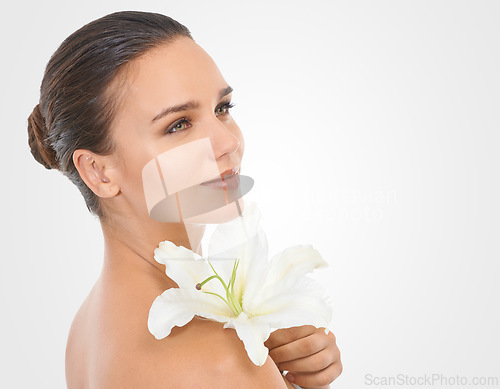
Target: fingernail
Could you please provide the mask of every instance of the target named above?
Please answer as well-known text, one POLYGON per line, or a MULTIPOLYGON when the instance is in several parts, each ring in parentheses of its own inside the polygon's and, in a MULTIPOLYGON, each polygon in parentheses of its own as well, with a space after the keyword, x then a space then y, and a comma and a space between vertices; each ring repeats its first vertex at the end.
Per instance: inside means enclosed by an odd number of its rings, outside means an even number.
POLYGON ((294 380, 294 376, 290 373, 289 372, 286 376, 287 379, 291 382, 295 381, 294 380))

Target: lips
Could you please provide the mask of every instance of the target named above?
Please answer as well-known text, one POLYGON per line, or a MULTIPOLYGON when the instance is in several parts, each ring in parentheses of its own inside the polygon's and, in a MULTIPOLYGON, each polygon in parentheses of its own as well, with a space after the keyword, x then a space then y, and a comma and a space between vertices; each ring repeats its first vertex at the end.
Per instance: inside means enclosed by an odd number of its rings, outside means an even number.
POLYGON ((231 169, 229 169, 221 173, 220 177, 218 177, 212 180, 208 181, 202 183, 202 185, 209 185, 217 183, 221 183, 223 179, 227 180, 239 174, 239 168, 238 166, 231 169))

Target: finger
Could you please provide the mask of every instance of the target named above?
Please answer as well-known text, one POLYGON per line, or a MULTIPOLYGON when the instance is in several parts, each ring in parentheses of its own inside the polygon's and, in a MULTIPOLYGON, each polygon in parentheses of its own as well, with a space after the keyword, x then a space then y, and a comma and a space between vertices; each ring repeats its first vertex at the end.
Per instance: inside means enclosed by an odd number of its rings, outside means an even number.
POLYGON ((291 342, 297 339, 299 339, 312 334, 318 329, 311 325, 305 325, 303 326, 299 326, 287 328, 279 329, 272 332, 269 337, 264 344, 269 350, 291 342))
POLYGON ((341 362, 332 364, 320 371, 312 373, 300 373, 292 371, 286 374, 286 378, 291 382, 302 387, 307 388, 311 388, 320 387, 328 385, 336 379, 342 372, 343 368, 341 362))
POLYGON ((326 337, 315 336, 314 334, 305 337, 283 345, 270 350, 269 355, 277 364, 283 362, 290 361, 317 353, 326 348, 330 343, 326 337))
POLYGON ((340 350, 336 347, 330 346, 316 353, 303 358, 299 358, 294 360, 279 363, 278 367, 280 371, 290 371, 304 373, 318 372, 328 367, 329 365, 340 362, 340 350))

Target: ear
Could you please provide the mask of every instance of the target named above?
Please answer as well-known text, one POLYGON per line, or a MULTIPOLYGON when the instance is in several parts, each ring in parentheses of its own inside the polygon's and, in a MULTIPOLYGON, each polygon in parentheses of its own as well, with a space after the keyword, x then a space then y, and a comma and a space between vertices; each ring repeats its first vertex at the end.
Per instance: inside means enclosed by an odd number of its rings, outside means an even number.
POLYGON ((110 198, 115 196, 120 192, 120 188, 115 178, 114 170, 111 166, 109 158, 96 155, 88 150, 79 149, 74 151, 73 156, 73 162, 82 179, 91 190, 98 196, 102 198, 110 198))

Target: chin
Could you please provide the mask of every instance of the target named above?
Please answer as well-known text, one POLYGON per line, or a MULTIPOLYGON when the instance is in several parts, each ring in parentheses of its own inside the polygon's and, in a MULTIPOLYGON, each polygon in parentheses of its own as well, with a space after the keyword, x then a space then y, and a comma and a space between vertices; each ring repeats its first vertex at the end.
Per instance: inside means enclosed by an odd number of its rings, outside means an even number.
POLYGON ((244 203, 243 198, 239 198, 239 199, 224 206, 208 212, 199 215, 184 219, 184 222, 190 224, 216 224, 225 223, 235 219, 244 211, 244 203))

